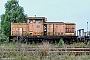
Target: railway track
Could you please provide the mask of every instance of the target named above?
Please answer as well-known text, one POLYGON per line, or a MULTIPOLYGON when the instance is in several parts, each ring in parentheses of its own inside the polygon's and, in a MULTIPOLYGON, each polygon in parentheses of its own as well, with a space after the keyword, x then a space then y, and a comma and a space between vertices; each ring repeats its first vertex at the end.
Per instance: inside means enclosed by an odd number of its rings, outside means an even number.
POLYGON ((66 53, 72 55, 70 54, 81 55, 83 54, 90 55, 90 47, 68 47, 64 48, 56 47, 47 48, 37 47, 13 47, 15 48, 11 47, 0 47, 0 53, 5 52, 14 52, 15 51, 22 52, 30 54, 31 53, 35 53, 41 51, 45 51, 49 53, 53 53, 62 54, 66 53))

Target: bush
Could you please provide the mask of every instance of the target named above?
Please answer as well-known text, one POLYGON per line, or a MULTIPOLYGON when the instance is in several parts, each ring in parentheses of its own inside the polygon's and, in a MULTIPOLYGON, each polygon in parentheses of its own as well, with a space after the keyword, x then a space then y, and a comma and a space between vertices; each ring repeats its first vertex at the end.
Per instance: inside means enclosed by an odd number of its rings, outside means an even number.
POLYGON ((63 39, 60 39, 58 45, 59 46, 63 46, 64 42, 63 39))

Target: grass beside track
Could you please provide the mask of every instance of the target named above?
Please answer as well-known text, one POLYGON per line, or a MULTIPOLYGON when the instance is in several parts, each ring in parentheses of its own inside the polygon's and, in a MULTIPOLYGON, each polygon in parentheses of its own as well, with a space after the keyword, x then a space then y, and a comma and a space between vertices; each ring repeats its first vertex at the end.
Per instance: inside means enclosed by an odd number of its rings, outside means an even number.
MULTIPOLYGON (((62 46, 70 47, 90 47, 90 42, 86 43, 88 44, 82 43, 78 43, 68 44, 64 44, 61 46, 58 46, 58 44, 49 44, 51 48, 52 47, 64 47, 62 46)), ((1 47, 4 46, 2 47, 6 46, 10 47, 14 47, 18 46, 18 43, 13 42, 11 43, 0 43, 0 47, 1 47)), ((41 44, 36 44, 32 43, 34 44, 21 43, 19 44, 24 47, 24 46, 28 46, 33 47, 31 46, 43 45, 41 44)))
POLYGON ((54 44, 56 45, 47 43, 39 44, 28 44, 14 43, 3 43, 5 44, 0 44, 0 46, 1 48, 5 48, 12 47, 10 48, 19 47, 17 48, 23 47, 27 47, 25 48, 30 47, 39 47, 39 50, 35 53, 26 54, 28 53, 26 48, 26 52, 25 53, 21 53, 24 51, 15 51, 13 50, 12 52, 8 51, 9 52, 3 52, 1 49, 0 53, 0 59, 5 60, 5 59, 10 60, 10 59, 15 60, 90 60, 90 55, 88 55, 84 54, 79 56, 75 56, 75 54, 70 55, 66 53, 62 53, 62 55, 60 55, 57 53, 50 53, 48 50, 47 52, 45 51, 52 47, 64 47, 62 48, 69 47, 90 47, 90 46, 89 42, 87 45, 83 43, 76 43, 68 45, 64 44, 62 45, 64 46, 59 46, 56 44, 54 44), (46 49, 41 49, 42 47, 46 49))

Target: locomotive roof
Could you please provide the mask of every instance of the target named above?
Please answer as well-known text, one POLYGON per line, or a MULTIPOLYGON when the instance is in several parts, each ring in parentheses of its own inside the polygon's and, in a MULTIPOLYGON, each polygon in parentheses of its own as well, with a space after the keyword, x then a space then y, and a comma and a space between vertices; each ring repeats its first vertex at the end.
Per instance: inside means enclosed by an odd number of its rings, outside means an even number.
POLYGON ((45 22, 45 24, 64 24, 64 22, 45 22))
POLYGON ((45 22, 45 24, 65 24, 76 25, 75 23, 70 23, 58 22, 45 22))
POLYGON ((27 17, 27 19, 45 19, 45 17, 27 17))
POLYGON ((10 23, 13 25, 26 25, 28 23, 10 23))
POLYGON ((65 24, 76 25, 75 23, 65 23, 65 24))

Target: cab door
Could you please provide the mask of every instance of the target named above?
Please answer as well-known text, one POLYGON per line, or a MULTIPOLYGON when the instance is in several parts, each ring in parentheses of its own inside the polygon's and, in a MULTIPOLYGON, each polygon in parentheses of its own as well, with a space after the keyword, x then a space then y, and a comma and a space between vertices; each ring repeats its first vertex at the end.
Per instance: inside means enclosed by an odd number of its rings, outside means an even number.
POLYGON ((19 28, 19 35, 22 36, 23 34, 23 29, 21 28, 19 28))

